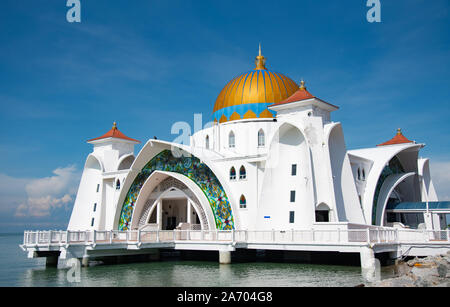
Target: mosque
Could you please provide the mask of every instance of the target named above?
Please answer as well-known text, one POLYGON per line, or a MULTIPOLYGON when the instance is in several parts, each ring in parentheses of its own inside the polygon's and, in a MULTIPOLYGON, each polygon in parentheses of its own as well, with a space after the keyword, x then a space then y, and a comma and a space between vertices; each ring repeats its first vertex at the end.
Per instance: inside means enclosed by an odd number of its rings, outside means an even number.
POLYGON ((400 129, 391 140, 370 148, 355 150, 347 150, 341 123, 332 121, 332 114, 338 107, 315 96, 308 90, 304 81, 298 84, 285 75, 269 70, 260 49, 254 69, 231 80, 219 94, 213 108, 213 125, 190 136, 190 146, 154 139, 148 140, 137 155, 133 151, 139 141, 126 136, 118 128, 116 122, 106 134, 88 141, 94 149, 87 157, 68 229, 72 231, 149 230, 297 230, 310 229, 318 225, 347 223, 417 229, 443 229, 447 224, 446 215, 449 211, 449 203, 439 202, 430 175, 429 159, 419 158, 419 152, 426 145, 407 139, 400 129))

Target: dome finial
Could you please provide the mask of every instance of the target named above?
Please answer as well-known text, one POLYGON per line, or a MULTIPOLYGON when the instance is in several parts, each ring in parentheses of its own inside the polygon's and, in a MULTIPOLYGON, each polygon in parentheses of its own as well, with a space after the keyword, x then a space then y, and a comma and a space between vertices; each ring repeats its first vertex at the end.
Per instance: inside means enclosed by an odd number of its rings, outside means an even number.
POLYGON ((301 86, 300 87, 301 90, 306 90, 305 83, 306 82, 302 79, 300 83, 301 86))
POLYGON ((401 128, 398 128, 397 131, 397 135, 402 135, 402 131, 401 128))
POLYGON ((256 58, 255 63, 256 65, 255 70, 266 70, 265 64, 266 60, 264 56, 262 56, 261 47, 261 43, 259 43, 259 54, 256 58))
POLYGON ((117 123, 115 122, 113 122, 113 127, 112 128, 113 130, 117 130, 117 123))

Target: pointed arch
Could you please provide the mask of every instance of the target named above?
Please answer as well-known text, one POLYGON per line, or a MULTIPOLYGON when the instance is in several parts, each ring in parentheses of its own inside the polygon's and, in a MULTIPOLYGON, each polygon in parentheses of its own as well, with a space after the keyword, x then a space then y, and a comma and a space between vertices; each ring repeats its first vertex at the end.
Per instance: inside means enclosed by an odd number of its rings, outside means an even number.
POLYGON ((239 202, 240 206, 241 209, 245 209, 247 208, 247 204, 246 199, 244 195, 241 195, 240 200, 239 202))
POLYGON ((234 167, 235 166, 231 167, 230 172, 230 180, 236 180, 236 171, 234 167))
POLYGON ((233 131, 230 131, 228 138, 229 148, 235 148, 235 135, 233 131))
POLYGON ((261 128, 258 132, 258 147, 265 147, 265 134, 263 129, 261 128))
POLYGON ((210 148, 210 142, 209 135, 206 135, 205 142, 205 148, 208 149, 210 148))
POLYGON ((239 179, 246 179, 246 170, 244 166, 242 165, 239 172, 240 176, 239 179))

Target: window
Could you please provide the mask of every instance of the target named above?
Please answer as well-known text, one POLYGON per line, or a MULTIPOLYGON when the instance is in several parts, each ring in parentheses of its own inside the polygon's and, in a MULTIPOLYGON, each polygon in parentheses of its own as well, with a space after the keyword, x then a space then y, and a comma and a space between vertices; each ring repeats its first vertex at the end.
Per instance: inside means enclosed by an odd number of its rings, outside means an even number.
POLYGON ((297 174, 297 164, 293 164, 292 167, 291 175, 294 176, 298 175, 297 174))
POLYGON ((290 191, 290 202, 295 202, 295 198, 296 194, 295 196, 296 192, 294 191, 290 191))
POLYGON ((97 184, 96 192, 98 193, 99 192, 100 184, 97 184))
POLYGON ((264 147, 265 145, 265 135, 263 130, 261 128, 258 132, 258 147, 264 147))
POLYGON ((120 180, 118 179, 116 183, 116 190, 120 190, 120 180))
POLYGON ((236 171, 234 167, 233 166, 230 170, 230 180, 236 180, 236 171))
POLYGON ((93 212, 96 212, 97 203, 94 204, 93 212))
POLYGON ((229 134, 229 148, 235 148, 235 135, 233 131, 232 130, 229 134))
POLYGON ((361 171, 359 167, 357 171, 357 176, 358 180, 361 180, 361 171))
POLYGON ((365 169, 363 169, 362 172, 362 180, 365 181, 366 177, 365 169))
POLYGON ((240 200, 240 208, 243 209, 247 208, 246 205, 246 199, 244 195, 241 195, 240 200))
POLYGON ((294 211, 290 211, 289 214, 289 223, 294 223, 295 219, 295 213, 294 211))
POLYGON ((244 166, 241 166, 240 171, 240 179, 246 179, 246 171, 244 166))
POLYGON ((96 219, 92 218, 91 223, 91 227, 95 226, 94 225, 94 220, 96 219))
POLYGON ((207 134, 205 141, 205 148, 208 149, 209 149, 209 137, 207 134))
POLYGON ((329 211, 321 210, 316 210, 315 212, 315 216, 316 222, 329 222, 329 211))

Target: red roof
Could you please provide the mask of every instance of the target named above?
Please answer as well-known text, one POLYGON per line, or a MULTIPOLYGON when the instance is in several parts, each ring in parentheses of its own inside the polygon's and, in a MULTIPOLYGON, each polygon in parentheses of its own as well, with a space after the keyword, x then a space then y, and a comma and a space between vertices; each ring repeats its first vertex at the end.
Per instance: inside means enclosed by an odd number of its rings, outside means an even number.
POLYGON ((140 141, 130 138, 126 136, 121 132, 118 130, 117 125, 114 121, 114 123, 112 129, 102 136, 100 137, 89 140, 87 141, 89 142, 109 138, 115 138, 122 139, 135 142, 140 143, 140 141))
POLYGON ((414 141, 409 140, 404 136, 403 135, 400 128, 397 131, 397 133, 395 137, 390 140, 384 143, 378 145, 376 146, 381 146, 392 145, 410 143, 414 143, 414 141))
POLYGON ((317 99, 333 107, 337 108, 337 107, 322 100, 313 95, 309 92, 307 90, 305 86, 305 82, 301 80, 301 85, 297 91, 285 100, 281 101, 270 106, 276 106, 290 103, 295 102, 311 99, 317 99))

